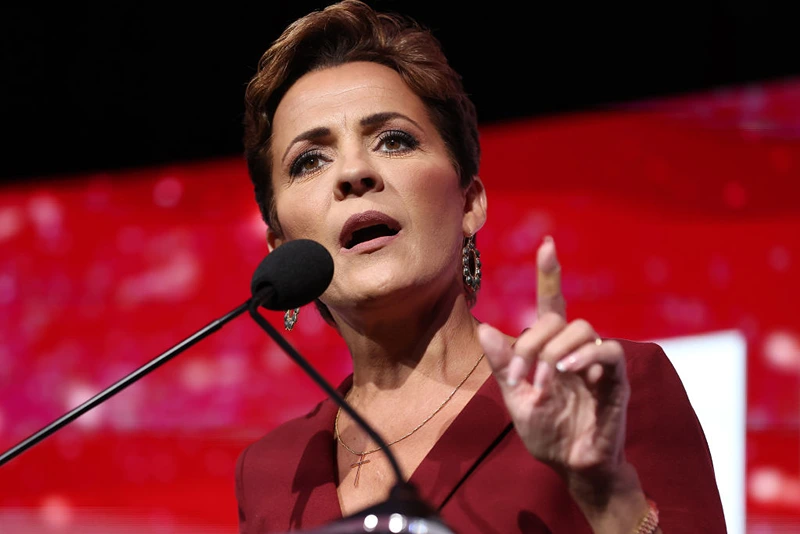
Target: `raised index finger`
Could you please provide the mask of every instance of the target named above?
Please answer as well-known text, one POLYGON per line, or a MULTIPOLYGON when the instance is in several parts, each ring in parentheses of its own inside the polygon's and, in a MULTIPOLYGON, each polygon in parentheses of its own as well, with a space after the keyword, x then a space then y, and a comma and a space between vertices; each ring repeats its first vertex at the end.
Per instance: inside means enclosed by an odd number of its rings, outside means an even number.
POLYGON ((551 236, 546 236, 537 252, 537 314, 540 318, 544 313, 553 312, 559 315, 566 320, 566 306, 561 287, 561 269, 556 253, 555 244, 551 236))

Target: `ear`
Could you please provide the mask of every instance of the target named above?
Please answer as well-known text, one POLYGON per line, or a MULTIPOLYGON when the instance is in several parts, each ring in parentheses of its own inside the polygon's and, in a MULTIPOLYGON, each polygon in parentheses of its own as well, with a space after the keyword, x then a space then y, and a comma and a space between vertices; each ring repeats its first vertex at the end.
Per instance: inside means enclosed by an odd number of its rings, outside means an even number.
POLYGON ((267 229, 266 236, 269 252, 271 252, 283 243, 283 238, 275 231, 269 227, 267 229))
POLYGON ((474 235, 482 227, 486 220, 487 214, 487 199, 485 190, 480 177, 476 175, 465 191, 465 199, 464 214, 462 220, 462 226, 465 236, 474 235))

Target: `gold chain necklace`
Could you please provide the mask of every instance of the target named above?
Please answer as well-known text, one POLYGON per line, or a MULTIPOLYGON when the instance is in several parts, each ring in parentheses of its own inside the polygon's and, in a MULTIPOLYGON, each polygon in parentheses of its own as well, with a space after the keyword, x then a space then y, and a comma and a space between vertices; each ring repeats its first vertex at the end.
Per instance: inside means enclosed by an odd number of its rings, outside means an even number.
MULTIPOLYGON (((482 353, 468 373, 458 384, 443 402, 427 417, 420 423, 410 431, 404 435, 386 444, 387 448, 411 436, 441 411, 474 372, 484 357, 482 353)), ((350 465, 350 468, 357 468, 356 475, 353 486, 357 488, 360 475, 361 466, 371 461, 364 459, 368 455, 380 451, 383 447, 378 447, 362 452, 358 452, 352 449, 341 439, 339 431, 339 417, 341 413, 341 406, 336 413, 334 428, 335 439, 349 452, 354 455, 359 457, 358 461, 350 465)))

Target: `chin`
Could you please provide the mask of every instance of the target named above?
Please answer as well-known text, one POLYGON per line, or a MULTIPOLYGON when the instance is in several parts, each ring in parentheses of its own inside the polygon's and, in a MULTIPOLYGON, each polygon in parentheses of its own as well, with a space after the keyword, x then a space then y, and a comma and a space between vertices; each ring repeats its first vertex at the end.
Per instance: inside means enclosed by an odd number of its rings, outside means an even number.
POLYGON ((405 302, 419 290, 416 284, 407 279, 408 273, 388 273, 384 270, 376 272, 359 272, 357 277, 350 277, 337 283, 333 289, 327 293, 325 300, 331 307, 338 308, 373 309, 388 306, 397 307, 399 303, 405 302))

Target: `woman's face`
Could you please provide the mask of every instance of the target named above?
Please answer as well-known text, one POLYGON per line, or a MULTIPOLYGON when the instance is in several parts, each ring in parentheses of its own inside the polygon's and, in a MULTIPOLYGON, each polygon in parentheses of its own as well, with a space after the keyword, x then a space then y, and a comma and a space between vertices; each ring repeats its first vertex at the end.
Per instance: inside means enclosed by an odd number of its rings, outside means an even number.
POLYGON ((463 237, 477 231, 485 218, 483 190, 479 181, 468 190, 463 190, 444 144, 421 99, 390 68, 371 62, 354 62, 306 74, 293 85, 280 102, 274 115, 272 144, 274 200, 282 235, 267 231, 271 248, 285 241, 303 238, 317 241, 331 253, 334 261, 334 279, 321 300, 335 312, 379 302, 403 303, 406 299, 383 300, 388 296, 415 295, 444 290, 448 284, 460 283, 460 253, 463 237))

